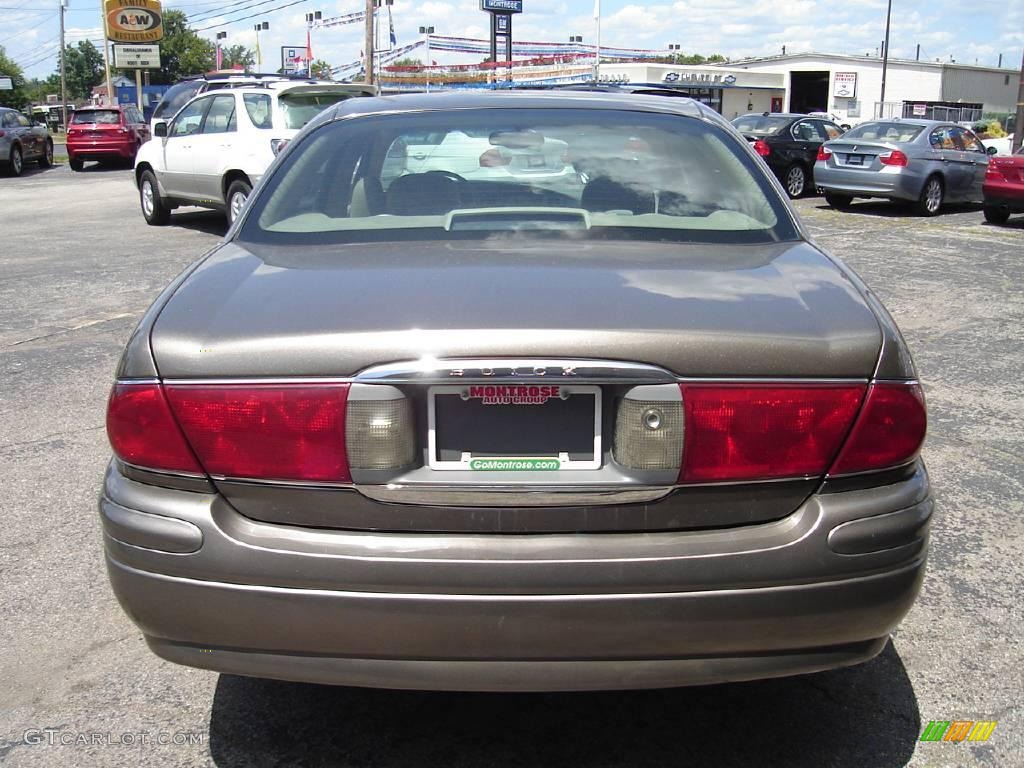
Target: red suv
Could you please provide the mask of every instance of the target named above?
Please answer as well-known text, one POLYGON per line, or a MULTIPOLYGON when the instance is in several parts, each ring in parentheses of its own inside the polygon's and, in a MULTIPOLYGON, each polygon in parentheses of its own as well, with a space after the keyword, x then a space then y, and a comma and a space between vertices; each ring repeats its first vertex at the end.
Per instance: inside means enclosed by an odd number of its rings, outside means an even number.
POLYGON ((113 106, 89 107, 76 110, 72 115, 67 133, 67 149, 70 167, 76 171, 81 171, 85 160, 107 161, 117 159, 133 163, 138 147, 150 139, 150 131, 140 110, 135 105, 115 105, 113 106))

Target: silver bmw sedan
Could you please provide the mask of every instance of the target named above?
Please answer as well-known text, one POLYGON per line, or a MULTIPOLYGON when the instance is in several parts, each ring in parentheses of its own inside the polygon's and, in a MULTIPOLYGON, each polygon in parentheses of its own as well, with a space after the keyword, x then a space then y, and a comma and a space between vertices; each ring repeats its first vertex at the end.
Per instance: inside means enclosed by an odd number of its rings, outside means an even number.
POLYGON ((832 207, 842 209, 849 207, 854 198, 879 198, 912 203, 918 215, 933 216, 939 213, 944 202, 982 203, 982 190, 990 153, 970 129, 951 123, 920 120, 894 119, 862 123, 836 139, 826 142, 819 150, 814 169, 815 181, 832 207))
POLYGON ((561 92, 410 95, 345 101, 317 117, 275 160, 223 241, 172 282, 143 317, 123 355, 108 405, 107 428, 113 451, 99 503, 110 582, 153 652, 170 661, 234 674, 347 685, 423 689, 517 691, 662 687, 789 675, 862 662, 878 654, 918 593, 924 573, 932 499, 920 451, 927 423, 922 391, 903 338, 876 297, 847 266, 809 241, 782 189, 743 138, 715 112, 688 99, 561 92), (514 172, 464 173, 473 166, 514 172))

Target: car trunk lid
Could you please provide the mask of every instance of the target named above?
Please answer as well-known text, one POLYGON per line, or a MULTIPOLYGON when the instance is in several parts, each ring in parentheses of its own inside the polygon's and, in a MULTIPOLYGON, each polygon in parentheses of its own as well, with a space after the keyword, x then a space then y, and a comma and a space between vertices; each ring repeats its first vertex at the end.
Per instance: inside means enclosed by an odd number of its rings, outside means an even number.
POLYGON ((782 243, 768 246, 673 244, 549 241, 524 239, 513 244, 503 241, 362 244, 302 248, 225 245, 191 274, 164 309, 152 332, 153 353, 162 376, 173 378, 314 376, 350 376, 375 364, 422 357, 594 357, 650 363, 682 376, 867 377, 874 368, 881 340, 878 323, 859 291, 837 265, 808 243, 782 243))

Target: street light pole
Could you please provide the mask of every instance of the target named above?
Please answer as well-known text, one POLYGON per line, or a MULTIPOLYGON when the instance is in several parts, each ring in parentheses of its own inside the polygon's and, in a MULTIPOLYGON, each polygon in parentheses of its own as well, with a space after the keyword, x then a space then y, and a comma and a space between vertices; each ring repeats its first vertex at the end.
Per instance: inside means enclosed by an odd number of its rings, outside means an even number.
POLYGON ((322 11, 317 11, 306 14, 307 30, 306 70, 307 76, 313 78, 312 65, 313 60, 311 44, 311 31, 315 23, 322 20, 322 11))
POLYGON ((595 0, 596 39, 595 56, 593 75, 593 79, 595 82, 599 81, 599 72, 601 52, 601 0, 595 0))
POLYGON ((255 24, 254 27, 256 34, 256 43, 257 65, 262 68, 262 54, 259 42, 259 32, 262 30, 269 30, 269 22, 263 20, 263 22, 255 24))
POLYGON ((66 106, 67 102, 66 89, 66 76, 65 61, 66 57, 65 38, 65 26, 64 22, 65 18, 66 4, 67 0, 59 0, 60 32, 60 93, 61 105, 60 109, 61 123, 65 132, 67 131, 67 113, 66 106))
POLYGON ((1011 151, 1016 152, 1022 145, 1022 139, 1024 139, 1024 57, 1022 57, 1022 61, 1016 113, 1015 119, 1013 145, 1011 151))
POLYGON ((435 26, 421 26, 419 29, 420 33, 425 36, 425 45, 426 55, 425 53, 426 90, 429 94, 430 90, 430 78, 429 67, 431 66, 430 49, 430 37, 435 31, 435 26))
POLYGON ((883 44, 883 49, 882 74, 879 113, 876 117, 880 118, 884 118, 883 112, 885 108, 885 98, 888 56, 889 52, 890 27, 892 0, 888 0, 886 17, 885 38, 883 44))

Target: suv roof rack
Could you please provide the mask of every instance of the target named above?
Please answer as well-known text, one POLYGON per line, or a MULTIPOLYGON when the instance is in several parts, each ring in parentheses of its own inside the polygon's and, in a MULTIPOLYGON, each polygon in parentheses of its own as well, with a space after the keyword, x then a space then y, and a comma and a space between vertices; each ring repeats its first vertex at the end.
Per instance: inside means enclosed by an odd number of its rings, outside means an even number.
POLYGON ((255 73, 236 71, 218 71, 186 76, 182 78, 179 82, 200 80, 211 81, 221 81, 235 79, 260 80, 307 80, 310 78, 306 75, 296 75, 273 73, 255 73))

